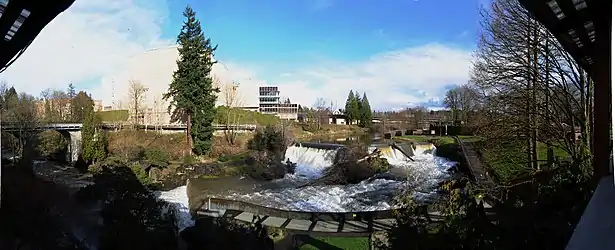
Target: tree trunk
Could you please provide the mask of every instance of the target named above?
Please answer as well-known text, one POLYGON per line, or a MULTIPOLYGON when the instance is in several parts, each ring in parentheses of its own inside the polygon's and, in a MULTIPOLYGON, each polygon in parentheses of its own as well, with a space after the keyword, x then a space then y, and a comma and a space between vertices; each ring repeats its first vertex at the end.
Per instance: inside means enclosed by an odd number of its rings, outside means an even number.
POLYGON ((538 161, 537 144, 537 140, 538 132, 537 134, 538 127, 537 119, 537 111, 538 105, 537 98, 538 76, 538 47, 539 43, 538 28, 536 21, 532 21, 533 29, 534 32, 533 37, 534 40, 532 48, 533 50, 533 67, 532 74, 533 72, 532 83, 532 124, 532 165, 534 169, 540 170, 540 165, 538 161))
POLYGON ((188 110, 187 114, 186 131, 186 136, 187 144, 189 147, 189 151, 191 155, 192 153, 192 149, 193 147, 191 141, 192 143, 191 136, 191 114, 188 110))
MULTIPOLYGON (((550 93, 550 70, 549 59, 550 61, 549 54, 549 38, 547 34, 545 37, 545 78, 544 89, 545 101, 544 114, 545 112, 544 121, 544 128, 545 130, 549 128, 551 124, 548 124, 551 122, 550 115, 549 99, 550 93)), ((553 149, 551 143, 551 137, 550 134, 548 139, 547 137, 547 144, 548 160, 547 164, 551 167, 553 163, 552 161, 553 157, 553 149)))
POLYGON ((525 93, 522 95, 525 100, 525 122, 524 127, 526 139, 527 147, 526 151, 527 159, 527 167, 531 169, 533 166, 532 134, 531 121, 532 123, 531 110, 531 105, 530 94, 532 82, 532 57, 531 27, 529 23, 531 20, 528 15, 527 31, 526 36, 527 44, 526 59, 526 64, 525 68, 527 77, 526 85, 524 89, 525 93))

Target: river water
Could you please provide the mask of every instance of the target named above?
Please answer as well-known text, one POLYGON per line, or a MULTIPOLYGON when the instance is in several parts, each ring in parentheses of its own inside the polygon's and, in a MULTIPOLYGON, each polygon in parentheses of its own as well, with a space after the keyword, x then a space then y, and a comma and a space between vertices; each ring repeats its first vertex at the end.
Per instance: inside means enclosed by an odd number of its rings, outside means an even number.
MULTIPOLYGON (((439 183, 451 177, 449 170, 457 164, 446 159, 436 156, 436 147, 430 144, 417 145, 412 153, 414 161, 409 159, 400 152, 388 146, 375 146, 378 144, 362 138, 361 140, 371 145, 370 150, 379 147, 392 167, 388 174, 370 179, 357 184, 344 185, 309 186, 298 188, 303 184, 321 177, 324 170, 332 165, 335 154, 335 149, 321 149, 298 145, 288 148, 285 157, 298 165, 295 174, 288 174, 282 179, 266 182, 259 182, 238 177, 221 179, 191 181, 191 191, 185 185, 169 191, 159 193, 160 198, 169 202, 180 212, 180 229, 187 227, 193 223, 188 213, 189 197, 193 198, 206 196, 239 200, 275 208, 299 211, 326 212, 367 211, 392 209, 395 197, 401 192, 410 188, 415 190, 416 199, 427 200, 435 195, 439 183)), ((345 140, 334 140, 343 144, 345 140)))

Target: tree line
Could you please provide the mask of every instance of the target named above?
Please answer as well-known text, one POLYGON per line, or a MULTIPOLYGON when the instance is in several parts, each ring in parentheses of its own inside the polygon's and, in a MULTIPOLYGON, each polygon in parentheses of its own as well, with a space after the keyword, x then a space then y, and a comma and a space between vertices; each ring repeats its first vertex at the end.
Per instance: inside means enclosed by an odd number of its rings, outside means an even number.
MULTIPOLYGON (((197 155, 205 155, 211 148, 214 129, 213 124, 216 113, 215 104, 219 90, 211 71, 215 63, 214 54, 217 47, 211 43, 210 39, 205 37, 199 21, 196 17, 196 13, 188 6, 184 12, 186 20, 177 39, 180 58, 177 62, 178 69, 173 73, 173 79, 162 99, 170 102, 167 110, 171 115, 171 122, 182 122, 187 124, 186 139, 192 150, 197 155)), ((74 86, 70 84, 67 91, 48 89, 42 92, 40 99, 24 93, 18 95, 14 88, 4 88, 3 93, 3 108, 10 111, 3 113, 3 121, 14 121, 21 126, 34 126, 28 123, 39 122, 100 122, 100 117, 87 117, 93 111, 93 100, 85 91, 76 92, 74 86), (41 102, 43 105, 42 112, 39 106, 41 102)), ((129 112, 134 123, 138 124, 144 114, 144 107, 143 102, 148 89, 139 82, 131 79, 129 88, 130 108, 129 112)), ((228 140, 234 142, 235 135, 228 135, 228 140)), ((230 105, 235 105, 234 97, 229 98, 230 105)), ((236 120, 233 116, 228 120, 236 120)))
POLYGON ((47 89, 41 92, 40 97, 36 97, 24 92, 18 94, 15 88, 3 82, 0 86, 0 104, 2 108, 2 121, 16 124, 16 126, 25 125, 41 122, 53 123, 54 122, 83 122, 87 114, 94 109, 94 103, 90 95, 84 91, 76 92, 73 84, 69 84, 66 91, 55 89, 47 89))
POLYGON ((591 162, 591 150, 593 130, 593 106, 594 82, 589 76, 573 59, 546 28, 535 20, 516 2, 500 0, 494 3, 492 8, 481 11, 483 31, 480 38, 469 83, 452 89, 447 92, 444 102, 457 120, 478 125, 483 135, 498 141, 510 139, 511 135, 524 139, 527 146, 528 165, 529 169, 540 169, 537 153, 537 145, 542 142, 550 147, 560 147, 567 151, 573 159, 589 166, 591 162), (579 141, 574 138, 575 133, 581 136, 579 141))
POLYGON ((367 127, 371 125, 373 117, 373 112, 370 105, 369 101, 365 92, 364 92, 362 98, 359 94, 358 91, 354 92, 351 89, 350 91, 345 104, 344 114, 348 123, 353 124, 357 124, 362 127, 367 127))
POLYGON ((469 82, 448 91, 444 103, 450 111, 453 119, 465 125, 477 127, 476 133, 484 140, 470 144, 484 152, 503 147, 508 151, 519 147, 518 151, 492 156, 498 158, 485 167, 490 171, 512 161, 521 166, 507 179, 496 179, 494 186, 464 183, 468 180, 455 181, 443 187, 444 198, 435 206, 445 218, 443 223, 436 226, 423 215, 425 210, 411 199, 402 202, 408 209, 398 219, 398 226, 389 233, 386 248, 391 249, 564 249, 568 242, 596 186, 592 178, 592 158, 594 90, 594 82, 565 50, 548 30, 531 16, 517 1, 496 0, 487 8, 481 9, 481 31, 469 82), (538 152, 541 147, 547 147, 547 152, 557 149, 565 150, 570 159, 560 164, 548 164, 538 152), (495 214, 491 219, 481 203, 488 200, 495 214))
POLYGON ((96 161, 104 158, 106 154, 106 140, 105 135, 100 129, 102 122, 94 109, 94 102, 89 94, 84 91, 76 92, 74 85, 69 83, 67 90, 45 89, 38 98, 24 92, 18 94, 14 87, 3 83, 0 87, 0 110, 3 123, 9 124, 17 130, 17 135, 14 140, 3 137, 3 146, 13 148, 17 153, 21 151, 26 142, 34 137, 39 141, 37 148, 44 157, 51 157, 64 150, 68 142, 57 132, 50 133, 46 131, 39 134, 33 128, 43 123, 74 122, 83 124, 81 141, 82 153, 82 159, 86 161, 96 161))

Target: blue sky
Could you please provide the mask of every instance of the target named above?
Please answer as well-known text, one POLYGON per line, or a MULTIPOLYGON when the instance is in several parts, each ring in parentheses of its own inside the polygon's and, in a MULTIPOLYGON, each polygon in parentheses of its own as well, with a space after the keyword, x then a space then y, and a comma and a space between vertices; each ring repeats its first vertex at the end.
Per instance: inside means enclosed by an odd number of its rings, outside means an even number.
POLYGON ((382 1, 360 0, 296 0, 292 1, 284 0, 257 1, 245 0, 211 0, 209 1, 171 1, 170 6, 170 21, 165 27, 164 35, 172 38, 176 36, 183 20, 182 11, 188 3, 196 12, 207 35, 220 45, 217 55, 224 59, 261 63, 265 61, 275 63, 298 63, 307 59, 314 53, 336 58, 351 60, 364 59, 379 52, 432 42, 449 43, 470 49, 474 47, 477 24, 476 6, 460 0, 388 0, 382 1))
POLYGON ((240 81, 247 91, 258 85, 279 85, 283 94, 305 106, 311 106, 317 98, 323 98, 342 106, 350 89, 366 92, 374 107, 380 109, 394 109, 418 105, 438 106, 447 88, 467 82, 472 52, 476 42, 479 14, 479 0, 385 0, 381 1, 361 0, 209 0, 205 1, 189 0, 90 0, 78 2, 46 28, 20 61, 5 73, 4 78, 33 91, 40 91, 35 86, 22 83, 45 80, 52 87, 60 87, 72 82, 93 92, 93 96, 108 101, 112 82, 116 83, 114 74, 134 56, 144 51, 174 42, 184 20, 182 13, 187 3, 195 10, 207 37, 219 46, 215 57, 226 66, 225 78, 240 81), (23 72, 27 72, 26 62, 46 68, 41 74, 24 76, 23 72))
MULTIPOLYGON (((478 28, 478 6, 470 1, 448 0, 390 0, 380 1, 358 0, 278 0, 260 1, 238 0, 211 0, 209 1, 170 1, 170 21, 165 27, 165 36, 175 37, 183 20, 182 11, 187 3, 196 11, 206 35, 220 46, 216 54, 221 61, 231 61, 247 65, 273 65, 260 71, 260 76, 270 81, 275 81, 285 71, 300 67, 307 67, 325 59, 340 61, 355 61, 366 60, 376 54, 426 44, 435 43, 466 50, 473 50, 478 28)), ((452 82, 449 84, 462 84, 465 82, 452 82)))

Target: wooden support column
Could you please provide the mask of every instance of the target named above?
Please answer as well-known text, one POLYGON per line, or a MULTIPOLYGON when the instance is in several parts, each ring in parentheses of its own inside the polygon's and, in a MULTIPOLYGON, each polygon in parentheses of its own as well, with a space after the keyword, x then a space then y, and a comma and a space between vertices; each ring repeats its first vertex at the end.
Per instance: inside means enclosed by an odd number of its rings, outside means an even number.
POLYGON ((611 113, 611 75, 610 68, 611 64, 609 56, 605 51, 606 58, 602 58, 602 63, 598 64, 599 68, 594 73, 593 78, 595 82, 594 101, 594 133, 593 137, 594 175, 594 180, 597 184, 601 178, 610 174, 609 171, 611 150, 612 144, 610 140, 611 136, 610 128, 611 129, 610 123, 612 118, 611 113))

